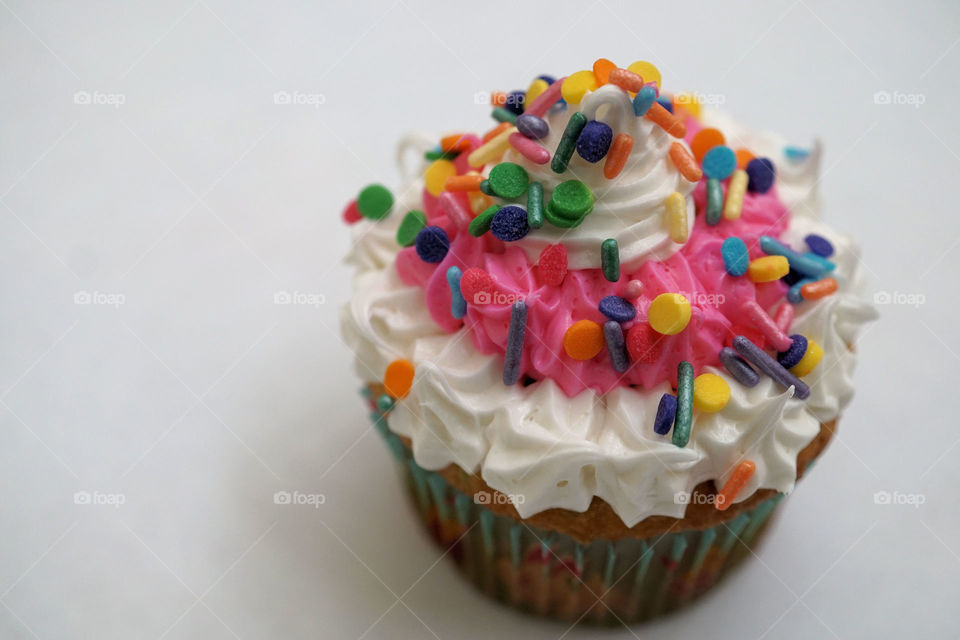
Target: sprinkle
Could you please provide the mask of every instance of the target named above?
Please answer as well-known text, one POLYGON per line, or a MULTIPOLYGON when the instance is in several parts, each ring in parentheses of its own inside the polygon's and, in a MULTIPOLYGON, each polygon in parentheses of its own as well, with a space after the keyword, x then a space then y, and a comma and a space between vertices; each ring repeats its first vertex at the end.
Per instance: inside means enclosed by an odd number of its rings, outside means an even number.
POLYGON ((835 270, 836 264, 824 257, 809 251, 802 254, 803 256, 812 260, 821 266, 825 272, 835 270))
POLYGON ((775 168, 773 162, 767 158, 755 158, 750 160, 746 167, 746 171, 749 176, 749 182, 748 187, 749 191, 756 193, 766 193, 772 187, 775 177, 775 168))
POLYGON ((659 360, 663 347, 662 336, 652 328, 649 323, 639 322, 631 326, 627 333, 627 349, 632 361, 647 364, 652 364, 659 360))
POLYGON ((461 292, 460 282, 462 277, 462 271, 456 266, 450 266, 447 271, 446 276, 451 293, 451 313, 454 318, 458 319, 462 318, 466 315, 467 307, 466 301, 461 292))
POLYGON ((566 78, 561 79, 551 82, 548 88, 530 103, 526 106, 525 114, 533 115, 542 118, 551 107, 561 99, 562 91, 562 85, 566 78))
POLYGON ((527 219, 527 213, 522 207, 514 205, 509 205, 500 208, 491 221, 490 228, 491 233, 498 239, 507 242, 520 240, 528 234, 530 229, 527 219))
POLYGON ((439 198, 439 205, 441 209, 456 226, 460 228, 467 228, 473 218, 472 212, 467 209, 462 203, 459 196, 452 192, 442 192, 439 198))
POLYGON ((595 163, 601 160, 606 154, 612 142, 613 136, 611 127, 603 122, 594 120, 587 123, 583 128, 578 138, 576 148, 579 155, 585 160, 591 163, 595 163))
POLYGON ((481 182, 484 180, 483 176, 476 172, 472 172, 464 175, 457 175, 447 178, 444 188, 447 191, 460 192, 479 191, 481 182))
POLYGON ((633 99, 632 103, 635 115, 639 117, 646 115, 656 100, 657 93, 655 89, 649 86, 642 88, 633 99))
POLYGON ((386 413, 393 409, 395 405, 395 400, 388 394, 383 394, 377 398, 377 409, 382 413, 386 413))
POLYGON ((804 278, 790 286, 787 292, 786 297, 788 301, 793 304, 798 304, 804 301, 802 294, 802 287, 809 283, 816 282, 812 279, 804 278))
POLYGON ((679 142, 673 142, 668 153, 673 163, 682 176, 687 180, 691 182, 697 182, 703 177, 703 173, 699 166, 695 162, 693 157, 684 145, 679 142))
POLYGON ((697 162, 702 162, 705 155, 708 151, 714 147, 726 144, 722 132, 715 128, 705 128, 696 133, 689 144, 697 162))
POLYGON ((811 393, 809 387, 795 375, 783 367, 746 337, 741 335, 734 338, 733 347, 741 356, 784 388, 794 387, 796 397, 800 399, 807 399, 811 393))
POLYGON ((494 194, 502 198, 516 198, 524 194, 529 183, 529 176, 526 170, 519 165, 512 162, 501 162, 492 168, 488 177, 490 187, 494 194))
POLYGON ((627 67, 628 70, 643 78, 647 84, 654 83, 658 86, 662 86, 662 80, 661 75, 657 67, 651 63, 646 61, 635 61, 627 67))
POLYGON ((750 161, 754 159, 754 154, 748 150, 743 148, 739 148, 735 151, 737 159, 737 167, 745 170, 750 161))
POLYGON ((682 121, 671 113, 662 105, 655 101, 646 113, 645 117, 664 129, 668 134, 676 138, 683 138, 686 134, 686 128, 682 121))
POLYGON ((628 282, 624 290, 624 295, 630 299, 635 299, 639 298, 643 291, 643 283, 639 280, 634 279, 628 282))
POLYGON ((525 98, 526 92, 522 90, 514 90, 509 93, 505 103, 503 106, 509 111, 516 116, 522 115, 524 109, 525 98))
POLYGON ((756 385, 759 381, 759 376, 753 368, 730 347, 723 347, 719 353, 719 357, 725 368, 736 380, 745 386, 752 387, 756 385))
POLYGON ((828 277, 817 281, 801 285, 801 294, 804 299, 809 300, 817 299, 825 297, 837 291, 838 287, 838 281, 832 277, 828 277))
POLYGON ((778 255, 771 255, 755 259, 750 261, 748 269, 748 276, 750 280, 756 283, 771 282, 777 280, 785 275, 789 272, 790 266, 786 257, 778 255))
POLYGON ((436 148, 424 152, 424 157, 427 161, 444 160, 453 160, 457 158, 460 152, 448 151, 443 151, 438 148, 440 147, 434 147, 436 148))
POLYGON ((608 84, 610 72, 618 68, 616 64, 609 60, 604 58, 598 58, 593 64, 592 69, 599 85, 608 84))
POLYGON ((517 118, 517 114, 506 108, 502 107, 495 107, 491 113, 492 118, 498 122, 505 123, 514 124, 517 118))
POLYGON ((756 300, 752 299, 742 303, 741 307, 753 327, 760 332, 769 343, 777 350, 784 351, 790 348, 791 340, 785 333, 781 331, 774 321, 760 306, 756 300))
POLYGON ((492 196, 497 195, 493 191, 490 185, 489 179, 484 179, 479 183, 480 190, 483 194, 488 196, 492 196))
POLYGON ((794 306, 788 303, 781 303, 778 308, 774 316, 774 321, 780 330, 784 333, 788 331, 793 320, 794 316, 794 306))
POLYGON ((511 128, 512 125, 509 123, 500 123, 495 127, 485 133, 482 137, 482 142, 484 143, 488 142, 504 131, 511 128))
POLYGON ((567 253, 563 244, 552 244, 543 249, 538 260, 538 271, 541 282, 545 285, 552 286, 560 286, 565 278, 568 267, 567 253))
POLYGON ((625 166, 634 145, 634 140, 630 135, 623 133, 619 133, 614 139, 607 156, 604 166, 604 176, 608 179, 613 179, 617 177, 625 166))
POLYGON ((533 163, 542 165, 547 164, 550 160, 550 154, 548 150, 533 140, 517 132, 510 134, 509 142, 518 152, 533 163))
POLYGON ((775 239, 769 236, 764 235, 760 237, 760 247, 766 253, 772 256, 781 256, 785 257, 789 264, 789 268, 799 272, 804 275, 814 278, 818 278, 824 273, 825 269, 822 263, 816 260, 803 255, 787 247, 775 239))
POLYGON ((704 174, 708 177, 720 180, 724 180, 730 176, 736 168, 736 156, 733 150, 729 147, 723 145, 719 145, 710 149, 704 156, 702 163, 704 174))
POLYGON ((593 211, 594 199, 594 194, 584 183, 578 180, 568 180, 559 184, 554 188, 550 202, 553 208, 553 213, 565 218, 581 218, 593 211))
POLYGON ((405 397, 408 395, 412 386, 414 375, 414 366, 410 361, 403 359, 399 359, 391 362, 386 369, 384 379, 384 384, 386 392, 392 397, 397 399, 405 397))
POLYGON ((678 192, 674 192, 666 198, 664 203, 666 208, 669 225, 669 231, 671 239, 676 243, 681 244, 686 242, 689 236, 688 220, 687 213, 687 204, 683 195, 678 192))
POLYGON ((834 248, 831 242, 824 237, 816 234, 810 234, 803 238, 810 251, 819 256, 824 258, 828 258, 832 256, 834 252, 834 248))
POLYGON ((731 394, 729 384, 721 376, 711 373, 703 373, 695 378, 693 385, 693 402, 696 409, 706 413, 713 413, 721 410, 728 404, 731 394))
POLYGON ((728 185, 727 195, 723 213, 725 219, 730 220, 736 220, 741 216, 743 203, 749 179, 748 173, 741 169, 736 169, 733 173, 728 185))
POLYGON ((352 200, 344 209, 341 215, 344 222, 349 225, 354 224, 363 218, 363 217, 356 205, 356 200, 352 200))
POLYGON ((577 71, 566 78, 561 85, 561 96, 567 103, 574 104, 579 104, 586 93, 596 90, 598 87, 597 79, 592 70, 586 70, 584 71, 577 71))
POLYGON ((492 220, 501 207, 495 204, 489 207, 481 213, 477 215, 469 225, 468 230, 471 236, 477 237, 481 236, 490 230, 490 225, 492 220))
POLYGON ((801 161, 805 159, 810 155, 810 150, 794 146, 786 146, 783 151, 786 158, 792 161, 801 161))
POLYGON ((619 296, 614 295, 610 295, 602 298, 599 303, 598 308, 601 313, 611 320, 622 323, 628 322, 634 318, 637 312, 636 307, 628 300, 619 296))
POLYGON ((490 104, 493 106, 504 106, 507 102, 507 93, 500 91, 495 91, 490 94, 490 104))
POLYGON ((610 320, 605 323, 603 328, 606 346, 610 354, 612 366, 619 373, 625 373, 630 366, 630 362, 626 351, 623 331, 621 326, 616 320, 610 320))
POLYGON ((577 226, 582 223, 586 216, 584 215, 568 216, 560 214, 556 210, 554 202, 551 200, 544 206, 544 218, 553 225, 562 228, 572 228, 577 226))
POLYGON ((817 343, 812 340, 808 340, 807 348, 806 352, 800 362, 793 367, 790 371, 797 376, 807 376, 819 363, 823 356, 823 350, 817 343))
POLYGON ((755 470, 755 465, 752 461, 744 460, 737 465, 733 472, 716 497, 715 504, 716 509, 720 511, 725 511, 733 502, 744 487, 754 474, 755 470))
POLYGON ((620 267, 619 248, 616 239, 610 238, 603 241, 601 247, 601 266, 604 277, 611 282, 617 282, 620 278, 620 267))
POLYGON ((679 333, 687 327, 691 317, 691 306, 686 297, 679 293, 661 293, 651 303, 648 309, 648 321, 655 331, 664 335, 674 335, 679 333))
POLYGON ((615 68, 609 72, 609 83, 613 84, 630 93, 636 93, 643 89, 645 85, 644 78, 631 70, 615 68))
POLYGON ((434 162, 428 166, 424 174, 424 178, 425 186, 428 192, 435 197, 439 196, 443 191, 448 178, 457 174, 456 166, 449 160, 440 159, 434 162))
POLYGON ((591 359, 600 353, 604 345, 604 335, 601 326, 595 322, 588 320, 580 320, 569 327, 565 333, 563 340, 563 347, 568 356, 573 359, 581 361, 591 359))
POLYGON ((450 241, 446 232, 441 228, 437 226, 425 226, 418 233, 415 240, 416 251, 421 260, 428 263, 439 263, 445 258, 449 249, 450 241))
POLYGON ((426 226, 426 217, 424 213, 413 209, 406 214, 398 227, 396 238, 399 245, 403 247, 409 247, 414 245, 419 231, 426 226))
POLYGON ((371 184, 364 188, 360 193, 356 202, 356 206, 361 215, 369 219, 378 220, 385 218, 389 214, 394 202, 393 196, 387 188, 379 184, 371 184))
POLYGON ((722 218, 723 200, 723 191, 721 183, 717 178, 708 178, 706 185, 706 193, 707 197, 706 202, 705 220, 708 226, 713 226, 718 225, 722 218))
POLYGON ((555 153, 552 160, 551 166, 554 172, 558 173, 562 173, 566 170, 570 160, 576 147, 577 141, 581 132, 587 123, 586 117, 580 112, 575 112, 570 116, 555 153))
POLYGON ((685 447, 689 441, 692 422, 694 375, 693 365, 688 361, 679 362, 677 378, 677 407, 672 438, 673 444, 679 447, 685 447))
POLYGON ((483 304, 488 303, 492 300, 492 296, 496 289, 496 285, 492 276, 483 269, 474 267, 466 270, 461 276, 459 282, 460 291, 465 300, 474 304, 483 304))
POLYGON ((659 435, 666 435, 670 430, 674 422, 677 408, 677 398, 671 394, 663 394, 659 402, 654 424, 654 432, 659 435))
POLYGON ((536 78, 529 86, 524 97, 524 104, 529 105, 549 88, 549 84, 544 78, 536 78))
POLYGON ((520 376, 527 317, 527 306, 523 300, 518 300, 512 304, 506 348, 505 352, 503 374, 503 381, 505 385, 510 386, 516 383, 520 376))
POLYGON ((507 126, 485 143, 470 153, 468 157, 468 163, 471 167, 478 168, 500 156, 506 150, 509 145, 509 135, 516 131, 516 127, 504 122, 507 126))
POLYGON ((747 247, 743 240, 735 236, 730 236, 725 239, 721 246, 721 253, 726 271, 733 276, 741 276, 747 273, 750 261, 747 247))
POLYGON ((445 152, 456 152, 458 153, 466 151, 470 148, 471 142, 467 135, 467 134, 458 133, 442 137, 440 143, 441 150, 445 152))
POLYGON ((549 131, 549 126, 547 122, 540 117, 529 114, 523 114, 517 118, 516 125, 519 133, 528 138, 533 139, 541 139, 548 135, 549 131))
POLYGON ((531 229, 537 229, 542 227, 544 218, 543 209, 543 186, 538 182, 531 182, 528 187, 527 194, 527 204, 528 224, 531 229))
POLYGON ((479 214, 493 204, 492 199, 480 191, 474 191, 472 192, 468 192, 468 197, 470 204, 470 209, 473 214, 479 214))
POLYGON ((808 345, 807 339, 803 335, 795 334, 790 336, 792 341, 790 347, 786 350, 779 351, 777 355, 777 362, 786 369, 790 369, 798 364, 802 359, 806 352, 808 345))

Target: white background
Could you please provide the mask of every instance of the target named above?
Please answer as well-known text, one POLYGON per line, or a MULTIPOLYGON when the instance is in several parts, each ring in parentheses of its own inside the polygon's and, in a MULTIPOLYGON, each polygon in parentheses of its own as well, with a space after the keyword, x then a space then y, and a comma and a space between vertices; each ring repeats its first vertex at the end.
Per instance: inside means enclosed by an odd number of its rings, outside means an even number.
MULTIPOLYGON (((384 447, 366 419, 346 348, 338 337, 338 308, 350 293, 341 207, 370 181, 398 186, 392 145, 404 131, 489 128, 487 108, 473 104, 476 91, 522 88, 538 73, 566 74, 604 55, 623 65, 646 58, 661 66, 666 87, 722 95, 727 109, 757 127, 779 130, 800 146, 820 135, 827 145, 822 188, 828 221, 860 238, 873 292, 920 295, 921 305, 890 304, 859 343, 858 397, 842 421, 840 436, 786 506, 760 556, 695 607, 637 630, 647 637, 825 638, 956 637, 960 629, 959 434, 956 417, 960 132, 957 126, 960 14, 957 3, 857 3, 849 10, 809 0, 691 5, 583 0, 572 4, 386 2, 315 7, 309 2, 246 4, 221 0, 89 3, 0 0, 0 282, 0 638, 347 638, 594 637, 594 632, 519 615, 477 596, 414 524, 384 447), (272 495, 280 489, 325 495, 322 507, 274 505, 272 495), (923 506, 874 504, 877 490, 922 496, 923 506), (320 306, 273 304, 279 291, 323 295, 320 306), (318 106, 274 104, 277 91, 324 96, 318 106), (74 504, 79 491, 122 496, 121 506, 74 504), (874 104, 877 90, 923 98, 923 105, 874 104), (93 304, 75 304, 76 292, 94 293, 93 304), (77 91, 90 92, 93 104, 75 104, 77 91)), ((604 637, 631 637, 623 628, 604 637)))

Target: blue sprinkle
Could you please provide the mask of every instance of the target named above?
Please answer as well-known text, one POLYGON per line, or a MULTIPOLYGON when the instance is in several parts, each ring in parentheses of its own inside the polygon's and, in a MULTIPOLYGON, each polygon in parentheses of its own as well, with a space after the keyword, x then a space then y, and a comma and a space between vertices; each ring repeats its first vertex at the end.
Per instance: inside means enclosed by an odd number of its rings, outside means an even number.
POLYGON ((601 299, 598 306, 601 313, 611 320, 621 323, 630 322, 636 315, 637 311, 635 306, 629 301, 622 297, 614 295, 609 295, 601 299))
POLYGON ((810 150, 793 146, 788 146, 784 148, 784 154, 788 160, 795 161, 799 161, 805 159, 810 155, 810 150))
POLYGON ((798 304, 804 301, 802 296, 801 289, 803 285, 813 282, 815 282, 815 279, 809 278, 804 278, 790 286, 786 295, 788 301, 793 304, 798 304))
POLYGON ((451 293, 451 313, 454 318, 458 319, 463 318, 466 314, 467 308, 467 304, 461 292, 460 283, 462 272, 457 266, 450 266, 446 274, 451 293))
POLYGON ((656 99, 656 92, 653 87, 645 86, 637 93, 633 100, 633 107, 635 115, 638 117, 644 116, 652 106, 656 99))
POLYGON ((522 114, 516 120, 515 125, 520 133, 528 138, 535 139, 541 139, 548 135, 549 131, 549 126, 546 121, 539 117, 529 114, 522 114))
POLYGON ((664 394, 661 398, 658 407, 654 423, 654 431, 659 435, 666 435, 670 430, 675 418, 677 406, 677 398, 671 394, 664 394))
POLYGON ((504 385, 510 386, 516 383, 520 377, 527 316, 527 306, 523 300, 518 300, 512 305, 504 363, 503 376, 504 385))
POLYGON ((503 241, 514 241, 519 240, 526 236, 530 230, 527 213, 522 207, 514 205, 509 205, 503 207, 496 213, 491 222, 490 227, 491 233, 497 238, 503 241))
POLYGON ((626 349, 624 336, 622 328, 618 322, 614 320, 609 320, 604 325, 604 333, 606 345, 609 351, 613 368, 619 373, 624 373, 629 368, 630 364, 629 358, 626 349))
POLYGON ((719 358, 728 372, 739 382, 745 386, 750 387, 754 387, 759 381, 759 374, 734 350, 728 347, 723 347, 719 354, 719 358))
POLYGON ((835 263, 823 257, 812 252, 804 252, 803 256, 812 260, 818 264, 820 264, 825 272, 833 271, 836 267, 835 263))
POLYGON ((605 123, 595 120, 587 123, 583 128, 577 141, 577 151, 580 156, 589 162, 595 163, 602 159, 607 153, 613 138, 613 133, 611 127, 605 123))
POLYGON ((815 234, 809 234, 804 239, 811 252, 824 258, 829 258, 834 252, 834 247, 827 239, 822 236, 815 234))
POLYGON ((747 273, 749 265, 749 255, 747 247, 744 241, 738 237, 734 236, 730 236, 724 240, 721 246, 721 253, 726 271, 733 276, 741 276, 747 273))
POLYGON ((667 98, 657 98, 656 102, 663 106, 666 110, 672 114, 674 112, 673 105, 672 101, 667 98))
POLYGON ((415 242, 416 251, 421 260, 428 263, 439 263, 444 259, 449 249, 450 241, 446 232, 441 228, 437 226, 426 226, 418 232, 415 242))
POLYGON ((790 287, 806 277, 805 275, 791 268, 787 275, 782 277, 781 280, 782 281, 790 287))
POLYGON ((522 90, 518 90, 508 93, 504 106, 505 109, 518 116, 522 114, 524 110, 524 105, 526 92, 522 90))
POLYGON ((775 167, 772 161, 767 158, 754 158, 747 164, 746 171, 749 177, 748 186, 749 191, 755 193, 766 193, 772 187, 775 177, 775 167))
POLYGON ((771 236, 764 235, 760 237, 760 247, 766 253, 770 255, 777 255, 786 257, 791 269, 795 270, 809 277, 815 278, 819 278, 828 270, 821 261, 803 255, 786 246, 771 236))
POLYGON ((557 79, 552 76, 548 75, 539 75, 536 79, 541 79, 545 81, 548 85, 552 85, 556 80, 557 79))
POLYGON ((778 362, 786 369, 790 369, 800 362, 804 355, 807 349, 808 343, 807 339, 802 335, 798 334, 794 334, 789 337, 793 340, 791 346, 787 351, 778 353, 777 358, 778 362))
POLYGON ((720 180, 725 180, 731 175, 737 166, 737 161, 735 152, 729 147, 722 145, 718 145, 709 150, 703 157, 702 165, 703 173, 709 178, 714 178, 720 180))

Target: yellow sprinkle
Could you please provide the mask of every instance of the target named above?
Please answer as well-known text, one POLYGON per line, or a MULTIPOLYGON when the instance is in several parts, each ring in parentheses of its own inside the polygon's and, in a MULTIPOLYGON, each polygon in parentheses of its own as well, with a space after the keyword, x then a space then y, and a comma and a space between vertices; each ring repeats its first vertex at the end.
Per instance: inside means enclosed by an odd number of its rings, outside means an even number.
POLYGON ((645 83, 653 82, 657 82, 658 88, 662 89, 662 82, 661 75, 656 66, 649 62, 645 61, 636 61, 628 66, 628 70, 642 77, 645 83))
POLYGON ((683 195, 678 192, 674 192, 664 200, 668 218, 670 238, 675 242, 681 244, 687 241, 689 234, 687 212, 687 204, 683 195))
POLYGON ((529 105, 546 90, 549 86, 545 80, 538 78, 531 83, 525 95, 525 105, 529 105))
POLYGON ((736 220, 741 216, 743 201, 748 183, 749 177, 745 170, 738 169, 734 171, 729 183, 723 214, 725 219, 730 220, 736 220))
POLYGON ((789 272, 789 263, 785 256, 766 256, 750 261, 748 268, 748 276, 750 280, 756 283, 772 282, 786 276, 789 272))
POLYGON ((681 108, 688 112, 692 116, 699 119, 701 112, 701 106, 697 97, 695 94, 687 93, 680 93, 675 95, 674 99, 674 103, 677 108, 681 108))
POLYGON ((716 412, 724 408, 730 399, 730 388, 727 382, 719 375, 709 373, 705 373, 695 378, 693 388, 693 399, 694 405, 699 411, 710 413, 716 412))
POLYGON ((468 192, 468 197, 471 209, 474 214, 478 214, 484 211, 492 205, 493 203, 492 199, 482 192, 476 191, 474 192, 468 192))
POLYGON ((790 369, 790 372, 799 377, 809 374, 820 362, 823 356, 823 350, 816 342, 808 339, 807 349, 804 355, 798 363, 790 369))
POLYGON ((468 164, 472 167, 480 167, 497 158, 509 147, 509 136, 518 130, 515 126, 511 126, 493 138, 483 145, 474 150, 468 157, 468 164))
POLYGON ((598 86, 596 77, 592 70, 586 70, 573 73, 564 80, 561 86, 561 94, 563 99, 570 104, 579 104, 587 92, 596 90, 598 86))
POLYGON ((442 193, 447 179, 457 174, 457 170, 453 162, 443 159, 439 159, 430 164, 426 170, 424 175, 425 185, 429 193, 436 197, 442 193))
POLYGON ((684 296, 678 293, 664 293, 659 295, 652 301, 648 310, 648 321, 652 328, 659 333, 666 335, 673 335, 679 333, 685 329, 691 319, 691 309, 690 304, 684 296))

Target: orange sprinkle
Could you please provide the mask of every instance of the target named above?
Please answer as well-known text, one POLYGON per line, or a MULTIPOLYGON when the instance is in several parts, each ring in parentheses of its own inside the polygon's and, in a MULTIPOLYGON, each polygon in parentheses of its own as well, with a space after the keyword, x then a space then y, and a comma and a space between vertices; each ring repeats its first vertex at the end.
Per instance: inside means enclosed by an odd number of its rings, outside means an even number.
POLYGON ((748 163, 755 157, 753 153, 746 149, 740 148, 742 149, 737 149, 735 153, 737 161, 737 166, 741 169, 745 169, 748 163))
POLYGON ((818 281, 803 285, 800 289, 802 297, 806 300, 817 299, 825 297, 837 291, 838 287, 838 283, 836 279, 831 277, 827 277, 818 281))
POLYGON ((702 164, 703 158, 708 151, 716 146, 721 146, 725 144, 725 138, 720 130, 713 128, 704 128, 695 135, 690 144, 692 150, 697 162, 702 164))
POLYGON ((677 138, 683 138, 686 133, 686 128, 683 122, 677 118, 658 103, 655 101, 651 107, 645 115, 645 117, 664 129, 670 135, 677 138))
POLYGON ((613 62, 604 58, 600 58, 593 63, 593 71, 597 81, 598 85, 603 85, 608 83, 610 73, 617 68, 613 62))
POLYGON ((395 399, 406 397, 409 393, 412 386, 414 375, 414 365, 407 360, 403 359, 393 360, 387 367, 384 378, 384 385, 388 394, 395 399))
POLYGON ((744 460, 739 463, 726 483, 718 494, 716 499, 715 506, 717 510, 724 511, 729 507, 754 473, 756 468, 754 463, 748 460, 744 460))
POLYGON ((670 148, 669 154, 671 159, 678 170, 685 179, 691 182, 698 182, 703 176, 702 170, 694 159, 684 145, 679 142, 673 142, 670 148))
POLYGON ((507 99, 508 95, 504 92, 492 92, 490 98, 490 102, 492 106, 505 106, 507 99))
POLYGON ((460 152, 467 151, 470 146, 470 142, 466 137, 467 134, 454 134, 441 138, 440 146, 443 152, 460 152))
POLYGON ((508 122, 503 122, 494 128, 485 133, 482 138, 483 143, 488 142, 501 133, 512 126, 514 126, 508 122))
POLYGON ((623 89, 632 93, 637 93, 643 88, 644 82, 643 78, 637 74, 629 70, 616 68, 609 72, 609 83, 613 84, 623 89))
POLYGON ((633 146, 634 142, 633 138, 629 135, 624 133, 619 133, 615 138, 607 154, 604 166, 604 176, 608 179, 613 179, 619 175, 626 163, 633 146))
POLYGON ((568 327, 563 339, 563 347, 568 356, 576 360, 588 360, 599 354, 604 345, 603 329, 598 323, 588 320, 581 320, 568 327))
POLYGON ((484 178, 478 173, 473 172, 465 175, 457 175, 447 178, 444 187, 446 191, 480 191, 480 185, 484 178))

